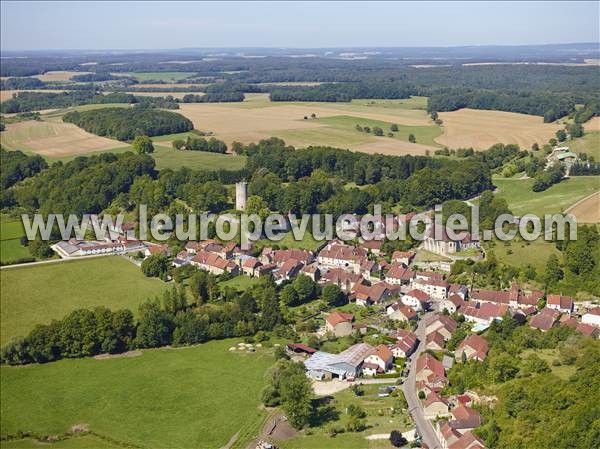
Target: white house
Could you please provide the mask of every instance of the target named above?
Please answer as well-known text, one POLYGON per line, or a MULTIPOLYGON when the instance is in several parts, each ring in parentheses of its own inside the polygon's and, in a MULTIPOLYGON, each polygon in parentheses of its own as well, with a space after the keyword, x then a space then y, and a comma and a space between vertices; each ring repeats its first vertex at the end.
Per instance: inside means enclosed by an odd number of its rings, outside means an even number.
MULTIPOLYGON (((377 366, 377 372, 384 373, 392 369, 393 365, 393 354, 391 350, 384 344, 379 345, 365 358, 364 363, 367 364, 371 364, 377 366)), ((365 368, 363 365, 363 371, 365 368)))
POLYGON ((600 327, 600 307, 596 307, 586 312, 582 317, 581 322, 585 324, 588 324, 593 326, 600 327))

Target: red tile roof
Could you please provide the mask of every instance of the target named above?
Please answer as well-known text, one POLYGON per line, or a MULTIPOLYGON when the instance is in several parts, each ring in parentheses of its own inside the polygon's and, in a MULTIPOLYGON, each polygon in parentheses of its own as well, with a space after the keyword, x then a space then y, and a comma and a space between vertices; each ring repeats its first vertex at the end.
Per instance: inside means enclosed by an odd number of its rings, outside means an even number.
POLYGON ((467 347, 473 349, 476 353, 478 359, 482 361, 486 358, 489 347, 488 342, 483 338, 478 335, 471 335, 467 337, 459 344, 458 349, 463 349, 467 347))
POLYGON ((326 317, 326 320, 330 325, 335 327, 336 325, 341 323, 344 322, 350 322, 354 320, 354 318, 353 314, 335 311, 326 317))

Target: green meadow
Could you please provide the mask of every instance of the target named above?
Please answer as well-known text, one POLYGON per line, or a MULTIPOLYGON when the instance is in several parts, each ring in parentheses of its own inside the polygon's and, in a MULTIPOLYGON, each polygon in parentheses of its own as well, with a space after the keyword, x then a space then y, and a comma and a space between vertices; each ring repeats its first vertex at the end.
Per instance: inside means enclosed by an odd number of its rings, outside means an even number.
MULTIPOLYGON (((99 360, 93 358, 64 360, 47 364, 22 367, 1 366, 1 424, 3 436, 26 430, 38 435, 57 435, 68 431, 73 425, 84 424, 93 432, 125 445, 149 448, 189 448, 216 449, 225 445, 233 435, 239 432, 240 438, 249 438, 248 428, 256 429, 265 414, 259 408, 265 370, 275 362, 269 349, 260 349, 253 353, 245 353, 228 351, 240 340, 221 340, 192 347, 145 350, 140 355, 99 360)), ((78 441, 79 437, 69 442, 60 443, 56 448, 109 448, 113 446, 95 443, 93 439, 78 441)), ((14 441, 5 447, 13 448, 37 447, 14 441)), ((245 447, 249 441, 239 441, 239 447, 245 447)))
POLYGON ((20 259, 32 257, 27 247, 22 246, 20 242, 20 238, 25 235, 22 225, 20 221, 3 215, 0 220, 0 262, 3 264, 9 263, 20 259))
POLYGON ((0 286, 2 294, 0 300, 1 332, 0 344, 4 344, 13 337, 26 335, 35 325, 48 323, 53 319, 60 319, 71 311, 78 308, 92 308, 98 306, 105 306, 113 310, 128 308, 136 313, 139 304, 148 298, 160 295, 169 286, 156 278, 145 278, 139 267, 119 256, 104 256, 73 261, 50 263, 33 266, 6 268, 0 271, 0 286))
POLYGON ((542 192, 533 192, 531 188, 533 184, 533 179, 494 179, 493 183, 498 188, 497 196, 506 199, 509 207, 515 215, 534 214, 540 216, 547 214, 560 213, 576 202, 600 190, 600 176, 584 176, 568 178, 542 192))
POLYGON ((243 168, 246 163, 246 156, 242 156, 233 154, 224 154, 196 151, 179 151, 167 146, 155 145, 155 151, 151 155, 155 160, 157 169, 177 169, 185 167, 193 169, 204 170, 217 170, 221 169, 230 170, 237 170, 243 168))
MULTIPOLYGON (((384 121, 363 118, 358 116, 345 115, 341 116, 337 116, 314 119, 316 121, 350 133, 355 133, 358 139, 360 135, 367 136, 373 135, 373 127, 380 127, 383 131, 385 136, 391 131, 390 128, 393 123, 384 121), (364 128, 365 126, 370 127, 371 133, 360 132, 355 129, 357 124, 364 128)), ((435 125, 427 126, 408 126, 398 124, 398 131, 393 132, 394 136, 390 138, 406 141, 411 133, 416 137, 416 143, 433 146, 438 146, 434 139, 440 136, 443 132, 441 128, 435 125)))

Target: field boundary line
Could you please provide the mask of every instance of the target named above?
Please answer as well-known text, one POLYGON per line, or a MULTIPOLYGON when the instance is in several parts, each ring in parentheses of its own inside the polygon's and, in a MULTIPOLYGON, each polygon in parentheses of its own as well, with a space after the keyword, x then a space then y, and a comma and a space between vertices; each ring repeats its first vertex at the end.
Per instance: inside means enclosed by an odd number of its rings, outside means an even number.
POLYGON ((599 194, 600 192, 600 191, 597 191, 577 201, 573 204, 566 208, 564 212, 567 213, 571 210, 573 209, 581 203, 585 202, 586 201, 592 197, 599 194))

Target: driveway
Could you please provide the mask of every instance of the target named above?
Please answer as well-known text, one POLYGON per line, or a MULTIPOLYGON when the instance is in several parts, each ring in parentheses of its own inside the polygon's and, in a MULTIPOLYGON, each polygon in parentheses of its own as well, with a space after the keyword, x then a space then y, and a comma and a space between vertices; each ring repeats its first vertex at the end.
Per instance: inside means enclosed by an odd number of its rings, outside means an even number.
POLYGON ((420 342, 415 352, 411 357, 410 370, 408 377, 402 386, 405 397, 408 404, 408 409, 415 423, 416 428, 422 438, 422 441, 431 449, 441 449, 442 446, 438 438, 430 421, 425 418, 421 402, 418 397, 416 389, 416 361, 418 357, 424 349, 425 345, 425 315, 419 322, 416 332, 420 342))

